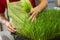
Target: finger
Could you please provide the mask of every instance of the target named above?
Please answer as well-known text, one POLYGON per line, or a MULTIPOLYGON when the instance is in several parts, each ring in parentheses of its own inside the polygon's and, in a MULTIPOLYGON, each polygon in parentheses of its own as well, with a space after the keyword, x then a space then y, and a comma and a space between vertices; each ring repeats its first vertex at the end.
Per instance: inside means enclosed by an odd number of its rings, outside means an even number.
POLYGON ((10 25, 8 25, 8 28, 14 31, 17 31, 10 25))
POLYGON ((34 18, 36 17, 32 18, 32 22, 36 19, 34 18))
POLYGON ((36 22, 36 17, 35 20, 36 22))
POLYGON ((36 19, 36 15, 32 18, 32 22, 36 19))
POLYGON ((37 13, 35 11, 35 14, 32 18, 32 22, 35 21, 36 21, 36 19, 37 13))
POLYGON ((10 23, 10 25, 14 28, 12 29, 16 29, 16 28, 13 23, 10 23))
POLYGON ((32 20, 33 16, 34 18, 35 12, 30 16, 29 20, 32 20))
POLYGON ((35 11, 31 11, 30 13, 29 11, 29 15, 33 15, 31 14, 35 11))
POLYGON ((33 8, 29 13, 31 16, 34 11, 33 8))
POLYGON ((8 31, 13 32, 14 32, 14 31, 8 28, 8 31))

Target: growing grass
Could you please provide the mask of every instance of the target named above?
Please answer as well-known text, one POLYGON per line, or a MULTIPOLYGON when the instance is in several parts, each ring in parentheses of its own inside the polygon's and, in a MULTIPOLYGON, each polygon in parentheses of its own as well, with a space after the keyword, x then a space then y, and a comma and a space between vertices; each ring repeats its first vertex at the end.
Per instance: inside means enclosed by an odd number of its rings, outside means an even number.
POLYGON ((41 12, 39 12, 39 15, 38 13, 36 21, 32 22, 31 21, 27 21, 30 15, 28 14, 32 7, 29 1, 29 0, 24 1, 26 0, 22 0, 18 3, 10 3, 12 4, 8 3, 9 5, 8 4, 8 9, 9 15, 12 19, 13 24, 16 26, 17 30, 17 35, 20 34, 26 37, 31 39, 32 40, 48 40, 55 37, 56 36, 60 35, 60 10, 52 9, 46 9, 41 12), (21 3, 21 4, 20 5, 20 3, 21 3))

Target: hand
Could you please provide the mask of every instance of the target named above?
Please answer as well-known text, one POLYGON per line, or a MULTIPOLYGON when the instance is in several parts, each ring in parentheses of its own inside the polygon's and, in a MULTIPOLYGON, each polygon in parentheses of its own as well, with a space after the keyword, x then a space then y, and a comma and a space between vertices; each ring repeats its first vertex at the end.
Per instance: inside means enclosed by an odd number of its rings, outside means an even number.
POLYGON ((12 24, 14 23, 9 23, 8 21, 8 25, 6 26, 8 26, 8 30, 11 32, 16 32, 16 29, 14 25, 12 24))
POLYGON ((0 16, 0 23, 2 23, 2 24, 7 26, 9 31, 12 32, 16 32, 16 29, 14 25, 13 24, 13 23, 8 22, 4 16, 0 16))
POLYGON ((29 12, 30 16, 29 20, 33 21, 32 22, 37 19, 36 18, 36 17, 39 11, 40 11, 39 6, 36 7, 31 9, 30 14, 29 12))
POLYGON ((11 23, 6 20, 2 20, 2 24, 7 26, 9 31, 14 33, 15 31, 16 33, 16 29, 14 25, 12 24, 14 23, 11 23))

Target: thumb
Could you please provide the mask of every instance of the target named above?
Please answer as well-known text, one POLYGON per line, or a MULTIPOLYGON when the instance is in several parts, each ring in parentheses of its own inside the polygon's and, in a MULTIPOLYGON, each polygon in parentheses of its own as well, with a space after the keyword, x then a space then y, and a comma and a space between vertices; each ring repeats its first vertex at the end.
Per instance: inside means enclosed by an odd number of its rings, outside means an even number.
POLYGON ((29 13, 31 16, 33 12, 34 12, 33 7, 29 13))

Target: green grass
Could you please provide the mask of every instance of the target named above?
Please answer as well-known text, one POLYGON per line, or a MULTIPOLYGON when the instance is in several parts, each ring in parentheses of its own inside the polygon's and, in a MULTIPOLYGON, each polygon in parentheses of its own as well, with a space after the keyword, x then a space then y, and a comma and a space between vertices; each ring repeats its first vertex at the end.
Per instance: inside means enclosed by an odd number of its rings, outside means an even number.
POLYGON ((48 40, 55 37, 56 36, 60 35, 60 10, 51 9, 47 9, 43 11, 38 14, 37 17, 36 21, 34 22, 29 21, 29 22, 26 20, 22 22, 24 23, 19 23, 19 21, 14 19, 13 17, 13 22, 15 25, 17 29, 17 33, 19 33, 24 36, 32 39, 33 40, 48 40), (53 13, 53 11, 54 11, 54 12, 53 13))
POLYGON ((32 6, 28 0, 22 0, 18 3, 10 3, 12 4, 8 3, 9 4, 8 7, 8 11, 9 15, 12 19, 13 24, 16 26, 17 30, 17 35, 22 35, 26 37, 31 39, 32 40, 48 40, 54 38, 56 36, 60 35, 60 10, 52 9, 46 9, 41 12, 39 12, 39 15, 38 13, 36 21, 32 22, 31 21, 27 21, 30 15, 28 14, 32 7, 32 6))

